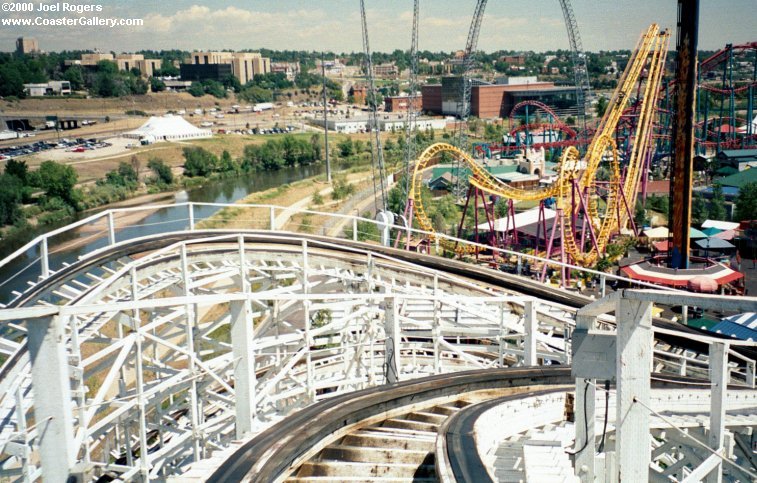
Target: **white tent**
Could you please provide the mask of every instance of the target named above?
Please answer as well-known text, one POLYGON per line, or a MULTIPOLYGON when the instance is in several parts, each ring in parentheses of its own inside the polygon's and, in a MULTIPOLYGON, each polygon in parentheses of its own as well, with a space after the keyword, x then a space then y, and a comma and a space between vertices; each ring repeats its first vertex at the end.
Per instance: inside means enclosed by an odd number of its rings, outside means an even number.
MULTIPOLYGON (((519 229, 523 227, 531 225, 539 221, 539 208, 536 207, 529 210, 515 214, 515 228, 519 229)), ((503 218, 500 218, 494 221, 494 230, 498 232, 504 232, 507 228, 507 217, 503 218)), ((556 211, 544 207, 544 216, 549 225, 551 225, 551 221, 556 215, 556 211)), ((478 225, 478 230, 489 231, 490 227, 489 223, 487 222, 478 225)), ((510 222, 510 230, 514 229, 512 219, 510 222)))
MULTIPOLYGON (((751 132, 753 133, 757 133, 757 116, 755 116, 751 123, 752 124, 752 128, 751 132)), ((745 125, 737 129, 737 132, 741 133, 745 133, 748 132, 748 124, 745 125)))
POLYGON ((206 138, 212 137, 212 133, 210 129, 201 129, 191 124, 181 117, 172 115, 166 115, 161 117, 152 117, 143 125, 136 130, 125 133, 124 137, 136 139, 146 139, 152 142, 159 141, 175 141, 206 138))
POLYGON ((664 239, 669 237, 669 231, 667 227, 662 226, 646 230, 642 234, 650 239, 664 239))
POLYGON ((736 222, 729 222, 717 220, 707 220, 701 225, 703 229, 710 228, 714 228, 722 230, 734 230, 739 228, 740 224, 736 222))

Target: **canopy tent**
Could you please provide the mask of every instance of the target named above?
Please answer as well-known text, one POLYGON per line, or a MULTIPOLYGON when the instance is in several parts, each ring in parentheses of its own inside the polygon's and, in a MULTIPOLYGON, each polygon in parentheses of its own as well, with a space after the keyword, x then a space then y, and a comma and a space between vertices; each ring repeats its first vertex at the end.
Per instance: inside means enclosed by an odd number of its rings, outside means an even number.
MULTIPOLYGON (((736 129, 738 133, 747 133, 748 131, 749 126, 750 125, 746 124, 736 129)), ((752 120, 751 132, 753 133, 757 133, 757 116, 755 116, 754 120, 752 120)))
POLYGON ((650 239, 667 239, 669 236, 669 231, 667 227, 662 226, 643 231, 643 235, 650 239))
POLYGON ((757 330, 757 313, 753 312, 746 312, 739 314, 735 315, 724 318, 723 320, 729 321, 752 329, 757 330))
POLYGON ((687 283, 687 288, 691 291, 705 293, 712 293, 717 292, 719 286, 717 282, 713 279, 707 276, 700 276, 702 275, 691 278, 687 283))
POLYGON ((201 129, 191 124, 180 116, 168 115, 160 117, 151 117, 145 124, 133 131, 127 132, 122 136, 135 139, 145 139, 152 142, 161 141, 175 141, 206 138, 212 137, 212 133, 210 129, 201 129))
POLYGON ((702 239, 695 241, 695 243, 699 248, 707 250, 713 250, 718 251, 727 250, 735 248, 735 246, 729 242, 719 238, 712 237, 708 238, 702 239))
POLYGON ((722 319, 720 323, 709 329, 714 332, 745 340, 757 340, 757 313, 753 312, 748 312, 727 317, 722 319))
MULTIPOLYGON (((515 214, 510 220, 509 230, 513 230, 513 226, 520 231, 520 229, 530 225, 536 224, 539 220, 539 207, 536 207, 529 210, 515 214)), ((507 222, 508 218, 506 217, 494 220, 494 231, 503 232, 508 229, 507 222)), ((544 217, 547 222, 548 229, 551 228, 552 221, 556 215, 556 211, 544 207, 544 217)), ((478 224, 478 229, 482 231, 489 231, 490 227, 489 222, 478 224)))
POLYGON ((669 241, 667 240, 659 240, 661 241, 656 241, 652 243, 652 247, 655 251, 662 252, 667 252, 669 249, 669 241))
POLYGON ((753 341, 757 340, 757 330, 742 326, 725 320, 708 329, 712 332, 748 341, 753 341))
POLYGON ((706 220, 701 226, 703 229, 708 228, 716 228, 722 230, 734 230, 739 228, 740 224, 736 222, 731 222, 716 220, 706 220))
POLYGON ((723 230, 713 227, 708 227, 703 229, 700 231, 709 237, 710 237, 722 232, 723 230))
POLYGON ((713 237, 718 239, 727 240, 731 240, 736 237, 736 232, 733 230, 726 230, 721 232, 714 235, 713 237))
POLYGON ((648 261, 641 262, 621 267, 621 271, 627 276, 632 279, 672 287, 688 287, 689 281, 699 276, 703 276, 708 277, 715 281, 719 286, 730 283, 743 277, 743 274, 724 265, 717 263, 703 269, 672 269, 667 267, 654 265, 648 261))

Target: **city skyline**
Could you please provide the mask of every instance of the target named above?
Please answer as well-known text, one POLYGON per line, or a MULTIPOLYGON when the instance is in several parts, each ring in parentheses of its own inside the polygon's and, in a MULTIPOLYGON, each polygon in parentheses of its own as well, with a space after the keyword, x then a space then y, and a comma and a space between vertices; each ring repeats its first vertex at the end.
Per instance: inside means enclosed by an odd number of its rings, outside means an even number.
MULTIPOLYGON (((338 53, 356 52, 362 49, 358 2, 346 0, 334 0, 314 6, 305 0, 287 0, 283 2, 251 2, 176 0, 168 6, 157 4, 151 0, 134 0, 126 4, 102 0, 103 11, 92 15, 103 17, 140 18, 145 21, 142 27, 93 27, 81 28, 59 27, 4 27, 0 32, 0 43, 6 51, 12 50, 16 38, 22 36, 38 38, 41 49, 49 51, 96 49, 120 52, 172 49, 189 50, 220 49, 326 50, 338 53)), ((482 51, 511 50, 543 51, 569 48, 562 13, 557 2, 538 2, 535 6, 523 0, 513 0, 506 5, 490 3, 483 21, 478 47, 482 51)), ((641 31, 652 21, 675 31, 676 1, 640 0, 631 4, 603 4, 600 10, 596 1, 574 1, 573 6, 586 51, 633 49, 641 31)), ((720 49, 727 43, 737 44, 752 41, 757 14, 751 0, 714 0, 701 5, 699 47, 704 50, 720 49)), ((436 52, 460 50, 465 46, 474 1, 437 0, 433 5, 421 2, 419 49, 436 52)), ((412 2, 389 0, 384 2, 367 2, 368 25, 372 50, 384 52, 409 49, 412 2)), ((61 13, 4 14, 22 18, 41 15, 56 17, 69 15, 61 13)), ((44 0, 45 5, 57 2, 44 0)))

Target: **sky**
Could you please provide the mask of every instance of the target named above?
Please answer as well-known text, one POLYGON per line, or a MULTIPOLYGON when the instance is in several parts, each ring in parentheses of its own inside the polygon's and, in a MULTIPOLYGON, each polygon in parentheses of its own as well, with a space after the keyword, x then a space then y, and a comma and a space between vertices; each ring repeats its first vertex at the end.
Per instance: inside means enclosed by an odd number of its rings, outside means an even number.
MULTIPOLYGON (((35 37, 45 51, 100 49, 104 51, 127 52, 145 49, 171 49, 194 50, 217 49, 249 49, 304 50, 350 52, 362 50, 359 5, 358 0, 163 0, 41 0, 43 4, 102 5, 102 12, 82 14, 88 16, 144 19, 142 27, 12 27, 0 25, 0 51, 12 51, 18 36, 35 37)), ((478 50, 527 50, 540 51, 569 48, 561 9, 557 0, 494 0, 488 2, 479 39, 478 50)), ((653 22, 675 31, 677 0, 571 0, 585 51, 632 49, 644 29, 653 22)), ((705 50, 720 49, 727 43, 737 44, 757 40, 757 0, 701 0, 699 48, 705 50)), ((419 49, 433 51, 452 51, 464 48, 476 0, 420 0, 419 49)), ((413 1, 409 0, 366 0, 367 18, 371 50, 389 52, 395 49, 408 50, 410 45, 413 1)), ((0 13, 0 18, 81 17, 75 13, 0 13)))

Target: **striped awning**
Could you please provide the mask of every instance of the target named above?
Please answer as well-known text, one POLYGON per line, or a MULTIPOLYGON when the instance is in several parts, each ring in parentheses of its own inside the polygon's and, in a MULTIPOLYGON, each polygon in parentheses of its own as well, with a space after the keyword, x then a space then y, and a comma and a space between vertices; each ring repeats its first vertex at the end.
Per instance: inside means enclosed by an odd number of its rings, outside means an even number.
POLYGON ((720 286, 742 278, 743 274, 724 265, 720 264, 714 264, 706 268, 700 269, 673 269, 666 267, 654 265, 648 261, 644 261, 639 263, 621 267, 621 271, 629 278, 636 280, 673 287, 680 287, 687 288, 690 281, 696 277, 704 276, 712 279, 720 286))

